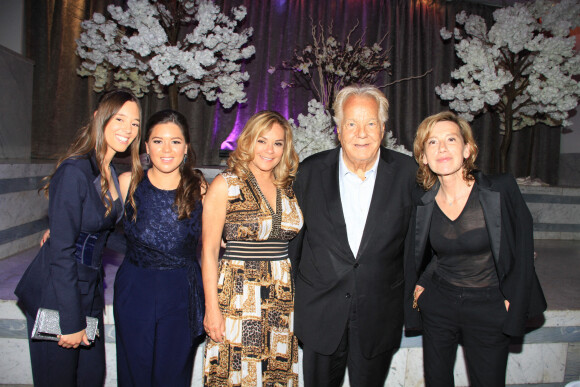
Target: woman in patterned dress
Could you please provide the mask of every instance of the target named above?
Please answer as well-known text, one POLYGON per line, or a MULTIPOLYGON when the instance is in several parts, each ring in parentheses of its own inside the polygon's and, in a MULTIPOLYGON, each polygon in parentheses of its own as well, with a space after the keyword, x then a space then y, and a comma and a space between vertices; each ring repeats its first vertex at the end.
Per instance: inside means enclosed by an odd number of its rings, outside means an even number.
POLYGON ((294 296, 290 260, 288 256, 288 241, 297 235, 303 224, 303 218, 291 186, 298 166, 298 157, 293 147, 291 129, 286 119, 276 112, 263 111, 250 118, 238 139, 237 149, 230 155, 227 170, 216 177, 207 191, 202 218, 202 269, 206 308, 204 325, 208 338, 206 343, 204 365, 204 385, 209 386, 298 386, 298 345, 293 330, 294 296), (218 259, 222 237, 226 240, 226 248, 222 258, 218 259))

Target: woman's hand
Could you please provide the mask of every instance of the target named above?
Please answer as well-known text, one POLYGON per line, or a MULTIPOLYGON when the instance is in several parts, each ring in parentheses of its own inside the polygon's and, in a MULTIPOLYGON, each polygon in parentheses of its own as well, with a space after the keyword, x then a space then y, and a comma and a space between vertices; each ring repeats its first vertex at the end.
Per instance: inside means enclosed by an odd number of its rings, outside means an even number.
POLYGON ((413 295, 414 296, 413 301, 413 307, 414 309, 418 309, 418 305, 417 302, 424 289, 422 286, 418 285, 416 285, 413 295))
POLYGON ((45 242, 49 239, 50 235, 50 229, 47 229, 44 233, 40 241, 40 247, 42 247, 45 242))
POLYGON ((84 329, 78 332, 66 335, 60 335, 58 345, 64 348, 72 348, 76 349, 83 341, 87 347, 90 343, 86 334, 86 330, 84 329))
POLYGON ((416 285, 414 292, 414 299, 417 300, 425 289, 421 286, 420 285, 416 285))
POLYGON ((504 300, 504 304, 505 304, 506 311, 509 311, 509 308, 510 304, 508 300, 506 300, 508 299, 504 300))
POLYGON ((204 321, 204 328, 207 334, 210 338, 216 342, 223 342, 225 335, 225 321, 221 312, 219 309, 215 309, 211 310, 206 310, 204 321))

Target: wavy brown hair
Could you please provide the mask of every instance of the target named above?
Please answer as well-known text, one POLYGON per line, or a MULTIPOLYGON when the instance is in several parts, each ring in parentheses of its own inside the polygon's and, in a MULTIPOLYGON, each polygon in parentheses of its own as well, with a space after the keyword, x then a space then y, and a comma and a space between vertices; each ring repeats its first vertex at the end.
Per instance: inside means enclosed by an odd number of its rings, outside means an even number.
POLYGON ((445 111, 428 117, 422 121, 417 130, 414 141, 413 148, 414 157, 419 165, 416 177, 417 182, 426 190, 431 189, 437 180, 437 175, 422 161, 424 154, 425 144, 431 133, 432 128, 439 122, 447 121, 455 123, 459 127, 464 143, 469 145, 470 150, 470 154, 468 158, 464 159, 463 166, 462 165, 464 181, 474 181, 472 173, 476 168, 475 163, 478 153, 478 147, 474 139, 472 129, 466 120, 449 111, 445 111))
MULTIPOLYGON (((60 157, 53 172, 45 178, 47 182, 41 189, 48 198, 51 179, 59 166, 67 159, 89 157, 94 151, 97 163, 101 176, 105 176, 105 170, 108 166, 103 165, 108 146, 106 142, 104 132, 108 123, 119 111, 125 103, 131 101, 138 105, 140 123, 142 112, 140 102, 134 94, 126 90, 112 90, 102 95, 95 112, 88 123, 78 131, 72 143, 64 155, 60 157)), ((135 208, 133 194, 143 175, 143 171, 139 157, 141 127, 137 134, 130 146, 131 162, 131 182, 128 195, 128 202, 135 208)), ((105 216, 109 215, 112 210, 113 203, 107 194, 109 190, 108 179, 102 178, 100 182, 101 188, 101 199, 106 208, 105 216)))
POLYGON ((254 151, 256 142, 259 137, 270 130, 274 124, 278 124, 284 129, 284 147, 282 156, 280 161, 273 171, 275 179, 275 185, 279 188, 285 188, 291 185, 296 176, 299 162, 299 158, 294 148, 292 134, 292 130, 287 120, 279 113, 272 111, 262 111, 253 115, 247 122, 237 140, 237 147, 230 155, 227 162, 230 171, 237 175, 238 177, 245 178, 250 170, 248 165, 254 158, 254 151))
POLYGON ((207 184, 203 174, 200 170, 195 168, 196 160, 196 156, 191 146, 189 131, 189 127, 186 118, 180 113, 174 110, 167 109, 158 112, 152 115, 147 122, 144 139, 147 143, 151 136, 152 131, 157 125, 169 123, 175 124, 180 130, 187 146, 187 157, 186 161, 181 163, 179 167, 181 178, 175 196, 174 206, 180 220, 188 218, 198 204, 202 197, 202 193, 207 184))

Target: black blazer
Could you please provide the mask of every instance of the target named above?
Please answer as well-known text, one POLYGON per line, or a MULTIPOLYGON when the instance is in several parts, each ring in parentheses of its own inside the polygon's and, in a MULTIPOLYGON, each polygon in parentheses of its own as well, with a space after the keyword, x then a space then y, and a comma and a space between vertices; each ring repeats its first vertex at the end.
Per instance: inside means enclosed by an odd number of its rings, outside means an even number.
MULTIPOLYGON (((479 198, 483 211, 501 291, 510 304, 509 310, 503 328, 504 333, 514 336, 523 336, 526 321, 529 317, 543 312, 547 305, 534 268, 533 219, 514 178, 510 175, 487 176, 480 172, 475 172, 475 179, 479 188, 479 198)), ((405 324, 407 329, 421 329, 422 325, 420 314, 417 310, 412 308, 414 287, 418 279, 434 255, 429 245, 428 238, 431 218, 439 183, 421 196, 413 213, 409 231, 414 238, 408 238, 405 256, 405 324)))
MULTIPOLYGON (((24 274, 16 288, 15 292, 25 312, 35 318, 39 306, 60 311, 60 325, 63 334, 74 333, 86 328, 86 315, 97 316, 104 308, 101 258, 108 234, 115 224, 122 216, 122 211, 117 212, 115 218, 111 215, 105 218, 105 208, 100 195, 100 173, 93 154, 82 157, 65 160, 58 168, 51 180, 49 190, 49 207, 48 211, 50 236, 24 274), (92 253, 92 265, 79 264, 75 256, 77 241, 81 232, 100 235, 96 241, 92 253)), ((117 192, 120 192, 116 173, 111 168, 117 192)))
POLYGON ((290 244, 290 253, 294 267, 298 267, 295 285, 295 332, 299 339, 318 353, 331 354, 337 349, 347 324, 351 304, 355 302, 360 322, 360 340, 363 354, 369 358, 400 345, 403 320, 403 264, 404 242, 412 209, 411 191, 415 184, 414 179, 417 164, 406 155, 381 147, 376 179, 369 211, 358 254, 355 258, 349 246, 339 190, 339 161, 340 147, 311 156, 300 165, 294 189, 306 223, 301 232, 290 244))

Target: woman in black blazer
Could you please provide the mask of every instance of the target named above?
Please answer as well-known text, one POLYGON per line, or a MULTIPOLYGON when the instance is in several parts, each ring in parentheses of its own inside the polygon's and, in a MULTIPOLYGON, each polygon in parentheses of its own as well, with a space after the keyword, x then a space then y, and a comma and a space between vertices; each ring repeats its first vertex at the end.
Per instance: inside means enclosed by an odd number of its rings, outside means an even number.
POLYGON ((123 205, 117 177, 111 162, 116 152, 124 152, 130 145, 133 165, 132 172, 135 177, 132 192, 143 173, 139 161, 139 141, 141 109, 138 99, 130 92, 118 90, 104 94, 88 125, 82 128, 64 156, 58 161, 56 169, 43 189, 50 199, 48 212, 50 235, 14 290, 27 317, 29 336, 39 307, 59 310, 61 334, 59 342, 30 340, 29 344, 34 382, 34 386, 103 386, 105 370, 103 311, 104 306, 102 254, 108 236, 115 224, 123 215, 123 205), (89 344, 86 334, 86 316, 98 317, 101 337, 89 344))
POLYGON ((451 112, 443 112, 427 118, 420 124, 414 142, 414 156, 419 165, 417 180, 424 191, 419 193, 408 233, 405 257, 406 297, 406 329, 422 329, 425 378, 426 386, 454 386, 453 371, 458 343, 462 343, 471 386, 504 386, 510 336, 523 336, 527 318, 546 310, 546 303, 534 269, 533 226, 532 218, 512 175, 488 176, 474 170, 478 150, 468 123, 451 112))

